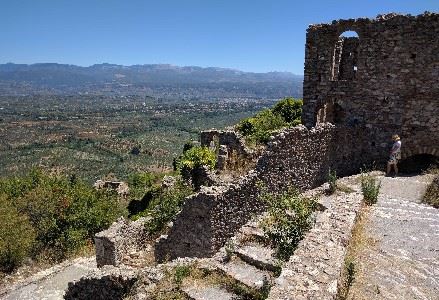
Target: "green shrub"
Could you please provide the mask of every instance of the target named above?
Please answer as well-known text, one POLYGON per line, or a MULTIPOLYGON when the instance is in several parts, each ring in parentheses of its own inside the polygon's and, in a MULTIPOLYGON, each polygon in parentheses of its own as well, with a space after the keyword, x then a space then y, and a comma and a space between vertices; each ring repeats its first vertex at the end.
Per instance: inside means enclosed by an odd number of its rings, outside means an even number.
POLYGON ((296 100, 292 98, 285 98, 277 103, 272 109, 267 109, 260 112, 254 116, 240 121, 236 126, 236 130, 246 137, 247 141, 251 143, 264 143, 268 142, 269 138, 274 131, 284 127, 301 125, 302 100, 296 100))
MULTIPOLYGON (((126 213, 119 203, 117 194, 106 191, 97 191, 80 180, 61 176, 48 175, 38 170, 33 170, 27 175, 22 177, 4 178, 0 179, 0 196, 12 205, 3 208, 0 217, 4 222, 3 227, 14 226, 16 218, 11 218, 7 215, 18 215, 23 221, 21 231, 29 230, 29 237, 34 236, 31 248, 27 253, 35 257, 44 252, 47 258, 55 260, 63 259, 81 249, 87 242, 91 240, 94 234, 106 228, 120 216, 126 213)), ((0 252, 5 249, 3 244, 0 252)))
POLYGON ((201 146, 194 146, 185 151, 182 156, 177 159, 176 163, 177 169, 181 171, 182 169, 191 170, 195 168, 199 167, 203 165, 207 166, 211 169, 215 168, 216 160, 216 156, 215 152, 211 150, 207 147, 201 146))
POLYGON ((378 198, 379 191, 381 186, 381 182, 377 183, 377 179, 373 176, 369 175, 371 174, 362 173, 361 176, 361 187, 364 200, 367 205, 371 205, 376 203, 378 198))
POLYGON ((355 263, 353 260, 349 260, 345 262, 346 274, 346 280, 347 286, 348 288, 352 286, 353 280, 354 282, 356 272, 355 263))
POLYGON ((255 142, 264 143, 268 142, 269 138, 273 131, 279 129, 288 125, 280 115, 274 114, 272 110, 267 109, 260 112, 253 117, 246 119, 242 120, 236 127, 238 131, 242 134, 247 137, 250 142, 255 142))
POLYGON ((127 181, 130 189, 129 195, 131 199, 141 199, 148 191, 159 183, 163 176, 163 174, 154 173, 148 172, 137 172, 139 173, 130 174, 127 181))
POLYGON ((191 266, 184 265, 180 265, 180 266, 175 267, 174 272, 174 279, 175 283, 179 285, 182 283, 183 279, 189 276, 191 272, 191 266))
POLYGON ((285 122, 290 123, 296 122, 296 124, 298 120, 300 125, 301 116, 302 112, 303 100, 299 99, 289 98, 285 98, 277 103, 273 108, 273 113, 281 115, 285 122))
POLYGON ((313 221, 311 216, 317 205, 314 199, 301 197, 297 191, 291 189, 281 195, 274 195, 266 194, 262 197, 268 206, 268 216, 263 222, 263 230, 270 240, 272 245, 276 250, 276 254, 277 258, 287 261, 306 232, 312 227, 313 221))
POLYGON ((161 188, 156 188, 152 193, 152 199, 146 210, 138 214, 136 217, 140 217, 143 216, 148 217, 145 226, 147 231, 151 234, 155 234, 161 231, 165 227, 167 223, 171 221, 180 210, 185 198, 193 193, 193 190, 180 179, 171 189, 161 188))
POLYGON ((29 256, 32 246, 35 241, 35 233, 27 217, 27 216, 20 214, 14 206, 4 195, 0 195, 0 271, 10 272, 22 263, 23 259, 29 256))
POLYGON ((335 192, 337 189, 337 175, 336 171, 329 170, 328 175, 328 181, 329 185, 328 192, 330 194, 336 193, 335 192))

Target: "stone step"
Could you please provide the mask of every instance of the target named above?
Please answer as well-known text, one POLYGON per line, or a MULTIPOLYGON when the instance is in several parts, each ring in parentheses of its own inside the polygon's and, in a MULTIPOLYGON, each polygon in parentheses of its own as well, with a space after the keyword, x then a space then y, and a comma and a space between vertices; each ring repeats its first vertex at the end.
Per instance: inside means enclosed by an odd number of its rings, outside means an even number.
POLYGON ((230 261, 224 264, 218 264, 218 269, 222 271, 226 275, 243 284, 252 289, 260 290, 266 286, 266 284, 271 284, 273 280, 273 276, 271 272, 266 270, 261 270, 252 265, 248 264, 237 257, 233 257, 230 261))
POLYGON ((241 233, 241 240, 245 239, 246 240, 252 240, 264 243, 267 241, 267 237, 264 234, 264 233, 263 229, 256 225, 245 225, 241 227, 239 232, 241 233))
POLYGON ((181 291, 185 293, 188 298, 194 300, 236 300, 240 299, 240 297, 230 292, 219 286, 215 285, 209 285, 202 282, 198 284, 193 283, 190 285, 182 286, 181 291))
POLYGON ((247 263, 252 265, 258 268, 258 269, 267 270, 274 272, 278 272, 280 267, 277 261, 274 257, 274 250, 267 246, 262 245, 253 243, 254 244, 245 245, 238 248, 233 252, 247 263))

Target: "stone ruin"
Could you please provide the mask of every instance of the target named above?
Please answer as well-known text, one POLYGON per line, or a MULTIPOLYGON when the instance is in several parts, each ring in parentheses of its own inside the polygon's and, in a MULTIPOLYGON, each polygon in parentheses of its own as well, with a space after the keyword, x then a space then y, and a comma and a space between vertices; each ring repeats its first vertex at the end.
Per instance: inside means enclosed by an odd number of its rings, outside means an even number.
POLYGON ((334 21, 330 24, 311 25, 307 31, 305 51, 305 62, 303 95, 304 99, 303 122, 308 128, 324 122, 330 122, 338 127, 363 128, 367 135, 354 142, 361 142, 363 151, 370 161, 382 162, 387 155, 389 137, 393 134, 399 134, 403 142, 403 158, 418 154, 439 155, 439 133, 439 18, 438 14, 427 13, 417 16, 390 14, 378 16, 375 20, 364 18, 334 21), (344 32, 349 32, 357 36, 344 37, 344 32))
MULTIPOLYGON (((256 182, 262 182, 272 191, 281 190, 292 185, 304 189, 316 187, 326 180, 329 168, 342 176, 358 173, 360 169, 374 164, 383 165, 387 161, 391 135, 398 133, 403 141, 403 158, 420 154, 439 155, 439 14, 426 13, 417 17, 389 14, 372 19, 340 20, 328 24, 312 25, 308 28, 305 50, 305 64, 303 122, 307 128, 301 126, 285 130, 274 137, 263 154, 258 158, 255 169, 235 184, 222 188, 220 192, 214 189, 199 193, 189 199, 167 236, 159 241, 156 253, 157 257, 200 256, 211 255, 241 226, 247 221, 249 216, 263 209, 257 199, 256 182), (359 37, 344 37, 340 35, 346 31, 356 31, 359 37)), ((232 142, 226 146, 245 157, 246 153, 240 143, 232 139, 224 139, 232 142)), ((230 136, 224 133, 220 135, 216 132, 202 134, 202 144, 214 139, 210 136, 230 136)))
POLYGON ((235 171, 241 168, 243 172, 248 171, 252 166, 253 168, 258 157, 258 152, 246 146, 244 139, 239 133, 233 130, 226 130, 222 131, 213 129, 200 132, 200 142, 201 146, 205 146, 218 151, 216 168, 221 174, 221 171, 235 171))
MULTIPOLYGON (((263 212, 266 206, 259 200, 260 186, 264 185, 269 191, 279 192, 293 185, 303 191, 319 186, 327 180, 328 170, 335 170, 339 176, 355 174, 362 168, 373 165, 381 166, 386 163, 392 134, 399 134, 403 142, 402 158, 418 155, 439 156, 439 14, 427 13, 417 16, 390 14, 378 16, 375 20, 365 18, 334 21, 330 24, 310 25, 307 31, 305 54, 303 125, 283 130, 274 135, 261 155, 256 155, 247 149, 240 136, 230 131, 209 131, 201 133, 201 145, 216 143, 220 150, 218 154, 219 169, 232 168, 238 158, 248 161, 252 168, 246 175, 231 183, 206 188, 187 198, 181 211, 176 217, 167 234, 156 241, 155 254, 157 262, 180 257, 208 257, 214 255, 252 216, 263 212), (343 36, 346 31, 356 32, 355 36, 343 36)), ((101 263, 117 264, 118 260, 98 256, 103 255, 122 257, 125 245, 132 245, 124 239, 136 240, 136 234, 126 223, 117 225, 117 239, 113 237, 106 238, 104 232, 97 236, 97 260, 101 263), (121 249, 116 256, 107 249, 121 249), (107 250, 98 249, 104 243, 107 250), (125 228, 129 234, 124 234, 125 228)), ((345 244, 338 253, 343 256, 345 244)), ((138 227, 139 236, 143 234, 143 229, 138 227)))
POLYGON ((128 196, 129 192, 129 188, 127 183, 121 181, 103 180, 97 180, 93 185, 96 190, 106 189, 109 190, 116 192, 119 196, 124 197, 128 196))

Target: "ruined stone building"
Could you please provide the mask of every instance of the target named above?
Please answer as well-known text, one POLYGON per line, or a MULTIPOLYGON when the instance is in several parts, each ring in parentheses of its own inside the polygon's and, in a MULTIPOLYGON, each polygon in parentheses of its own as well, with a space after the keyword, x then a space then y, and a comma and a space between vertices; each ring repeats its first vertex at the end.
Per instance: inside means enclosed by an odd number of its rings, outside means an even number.
POLYGON ((400 134, 403 141, 403 156, 407 157, 416 154, 439 154, 439 14, 426 13, 418 16, 410 16, 391 14, 379 16, 375 19, 354 19, 334 21, 330 24, 311 25, 308 29, 305 48, 304 97, 304 107, 303 122, 308 128, 323 122, 330 122, 335 125, 353 128, 365 128, 365 133, 357 139, 367 138, 360 151, 371 160, 380 161, 386 157, 390 135, 395 133, 400 134), (343 36, 347 31, 350 36, 343 36))

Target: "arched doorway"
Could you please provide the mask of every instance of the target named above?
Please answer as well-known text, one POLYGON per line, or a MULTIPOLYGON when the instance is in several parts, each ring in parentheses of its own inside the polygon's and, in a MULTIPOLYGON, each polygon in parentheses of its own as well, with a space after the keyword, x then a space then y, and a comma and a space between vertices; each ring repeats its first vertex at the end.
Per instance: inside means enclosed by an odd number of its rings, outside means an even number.
POLYGON ((402 152, 402 158, 399 163, 399 168, 401 172, 406 173, 418 173, 427 171, 434 168, 439 168, 439 151, 433 148, 429 148, 419 149, 413 151, 409 149, 405 151, 403 147, 402 152))

